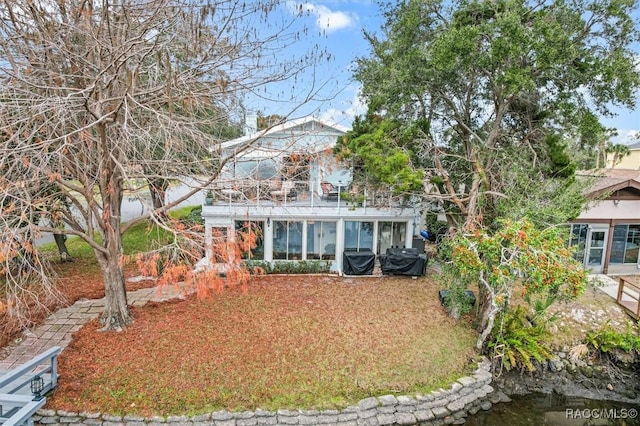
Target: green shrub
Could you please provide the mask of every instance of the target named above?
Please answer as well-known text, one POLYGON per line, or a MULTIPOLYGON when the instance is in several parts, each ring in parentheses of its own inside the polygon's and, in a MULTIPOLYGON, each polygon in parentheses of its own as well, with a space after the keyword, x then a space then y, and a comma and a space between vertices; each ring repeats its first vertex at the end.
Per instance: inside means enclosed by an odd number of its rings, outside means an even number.
POLYGON ((302 274, 325 273, 330 272, 331 266, 331 261, 321 260, 282 261, 277 261, 272 264, 271 262, 260 260, 244 260, 243 264, 252 274, 256 274, 257 272, 256 268, 261 268, 265 274, 302 274))
POLYGON ((601 352, 607 353, 617 349, 628 353, 634 351, 640 353, 640 336, 637 331, 634 331, 632 325, 627 323, 627 328, 625 332, 618 332, 607 322, 602 327, 597 330, 591 330, 586 333, 586 341, 587 345, 601 352))
POLYGON ((346 201, 347 205, 353 207, 357 207, 362 206, 362 205, 366 198, 364 194, 360 194, 348 192, 342 192, 340 195, 341 200, 346 201))
POLYGON ((444 281, 445 290, 447 290, 447 294, 443 301, 446 308, 454 319, 458 319, 462 316, 471 312, 475 299, 471 298, 467 289, 467 283, 463 283, 454 281, 444 281))
POLYGON ((204 225, 204 220, 202 217, 202 206, 200 205, 194 207, 183 216, 182 221, 188 224, 193 225, 199 224, 204 225))
POLYGON ((271 273, 278 274, 302 274, 325 273, 329 273, 331 266, 331 262, 324 260, 303 260, 299 261, 278 261, 274 262, 273 268, 271 273))
POLYGON ((438 230, 442 228, 447 229, 449 224, 445 221, 438 220, 438 214, 433 212, 428 212, 425 216, 425 224, 426 230, 430 233, 437 233, 438 230))
POLYGON ((547 328, 550 318, 546 318, 543 314, 531 319, 527 317, 527 312, 524 307, 518 306, 505 311, 498 319, 499 327, 496 328, 490 337, 487 346, 495 358, 500 360, 503 367, 509 370, 515 367, 525 368, 530 372, 535 370, 534 361, 541 363, 553 358, 549 342, 551 335, 547 328))
POLYGON ((258 274, 258 271, 262 271, 266 274, 272 273, 272 265, 270 262, 261 260, 243 260, 242 265, 252 274, 258 274))

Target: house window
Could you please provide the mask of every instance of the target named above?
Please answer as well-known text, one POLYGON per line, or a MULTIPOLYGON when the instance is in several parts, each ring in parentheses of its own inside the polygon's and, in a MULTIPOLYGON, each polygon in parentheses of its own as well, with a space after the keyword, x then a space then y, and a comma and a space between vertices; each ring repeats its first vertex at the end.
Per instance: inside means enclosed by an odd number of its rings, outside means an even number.
POLYGON ((381 254, 385 253, 388 248, 393 247, 399 247, 403 248, 407 246, 406 239, 406 222, 379 222, 378 229, 378 253, 381 254))
POLYGON ((263 237, 264 223, 263 221, 235 221, 236 243, 240 244, 243 259, 264 260, 264 241, 263 237))
POLYGON ((273 244, 273 256, 274 260, 298 260, 302 259, 302 235, 303 223, 299 221, 274 221, 273 244))
POLYGON ((278 170, 276 162, 272 159, 264 159, 262 160, 241 160, 234 163, 234 177, 240 178, 263 179, 271 179, 278 176, 278 170))
POLYGON ((337 226, 336 222, 308 221, 307 224, 307 259, 335 260, 336 238, 336 230, 337 226))
POLYGON ((584 261, 585 251, 587 234, 589 225, 587 224, 572 224, 571 229, 569 245, 575 249, 573 256, 576 260, 583 264, 584 261))
POLYGON ((640 224, 634 224, 630 225, 615 225, 613 234, 610 261, 611 264, 633 264, 640 263, 639 253, 640 243, 640 224))
POLYGON ((373 222, 345 221, 345 251, 369 250, 373 250, 373 222))

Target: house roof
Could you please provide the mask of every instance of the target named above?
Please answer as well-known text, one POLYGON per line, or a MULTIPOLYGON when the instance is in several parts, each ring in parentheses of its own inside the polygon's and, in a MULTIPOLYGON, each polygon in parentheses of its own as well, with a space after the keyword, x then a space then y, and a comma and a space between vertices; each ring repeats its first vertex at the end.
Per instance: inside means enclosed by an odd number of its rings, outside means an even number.
POLYGON ((586 195, 590 197, 597 197, 604 194, 611 193, 627 188, 634 189, 640 192, 640 170, 624 169, 605 169, 603 170, 578 172, 576 175, 586 177, 595 178, 595 182, 586 190, 586 195))
POLYGON ((312 116, 308 116, 296 119, 289 120, 265 130, 258 131, 252 134, 242 136, 238 138, 227 141, 221 144, 221 149, 228 149, 239 145, 244 147, 244 145, 260 139, 261 138, 291 131, 297 127, 301 127, 306 124, 313 123, 317 124, 319 129, 333 130, 342 133, 347 133, 350 129, 341 125, 325 120, 321 120, 312 116))
POLYGON ((628 145, 629 150, 640 150, 640 142, 634 144, 628 145))

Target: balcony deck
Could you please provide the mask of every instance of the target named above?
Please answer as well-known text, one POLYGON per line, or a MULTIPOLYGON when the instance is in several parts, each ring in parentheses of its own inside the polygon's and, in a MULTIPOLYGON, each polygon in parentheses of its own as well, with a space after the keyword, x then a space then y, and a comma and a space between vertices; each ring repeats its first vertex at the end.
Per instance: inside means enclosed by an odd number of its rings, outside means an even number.
POLYGON ((334 211, 377 211, 396 212, 411 208, 401 197, 393 196, 390 191, 356 191, 346 186, 335 185, 335 191, 323 193, 319 182, 301 181, 286 181, 282 182, 267 180, 231 180, 216 182, 215 186, 205 192, 204 211, 212 213, 250 211, 257 212, 272 212, 285 209, 290 212, 297 211, 302 214, 309 210, 317 211, 321 210, 334 211))

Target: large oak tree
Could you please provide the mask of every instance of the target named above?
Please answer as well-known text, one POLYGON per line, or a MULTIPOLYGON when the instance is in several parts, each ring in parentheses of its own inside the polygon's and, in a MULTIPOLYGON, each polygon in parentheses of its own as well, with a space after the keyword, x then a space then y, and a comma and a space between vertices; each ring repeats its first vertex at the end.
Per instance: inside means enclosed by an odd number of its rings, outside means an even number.
MULTIPOLYGON (((582 146, 587 150, 602 142, 596 136, 605 133, 596 117, 612 113, 612 107, 633 107, 640 81, 638 57, 631 49, 638 40, 638 29, 630 14, 638 4, 632 0, 577 1, 475 0, 442 1, 438 0, 403 0, 383 7, 386 20, 382 35, 367 34, 371 47, 371 55, 358 59, 354 77, 362 83, 362 93, 369 106, 369 114, 354 124, 354 131, 336 148, 341 155, 367 172, 365 176, 398 187, 401 179, 406 189, 416 191, 415 180, 423 180, 418 193, 442 204, 451 223, 460 228, 483 227, 496 217, 507 214, 510 207, 530 203, 533 211, 568 189, 575 166, 567 151, 566 146, 582 146), (375 159, 380 157, 397 159, 394 168, 375 159)), ((565 220, 579 209, 579 196, 563 199, 578 204, 553 218, 552 208, 545 219, 549 223, 565 220)))

